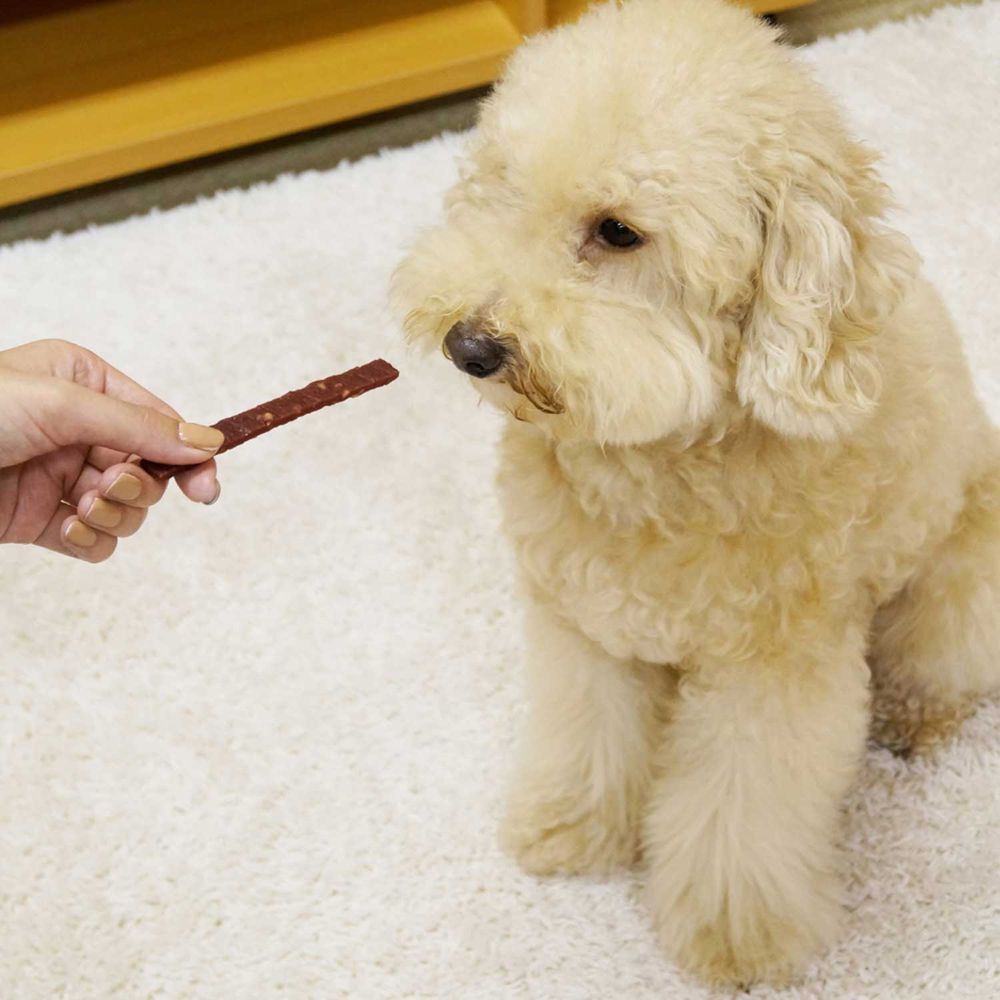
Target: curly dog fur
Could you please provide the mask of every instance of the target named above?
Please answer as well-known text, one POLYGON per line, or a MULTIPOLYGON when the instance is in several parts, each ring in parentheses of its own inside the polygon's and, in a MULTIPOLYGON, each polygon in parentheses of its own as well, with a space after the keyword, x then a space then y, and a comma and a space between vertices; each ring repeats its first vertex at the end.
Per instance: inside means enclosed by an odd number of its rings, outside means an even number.
POLYGON ((784 981, 796 975, 836 933, 841 909, 837 843, 841 802, 856 775, 872 719, 877 738, 904 753, 933 747, 1000 679, 1000 438, 976 399, 957 335, 908 242, 884 222, 889 202, 869 151, 849 136, 833 103, 765 24, 719 0, 638 0, 597 8, 574 25, 528 41, 483 109, 463 176, 448 198, 445 224, 423 235, 397 273, 394 292, 411 339, 437 349, 454 330, 501 350, 502 366, 475 381, 484 396, 509 413, 499 478, 507 531, 516 549, 528 607, 530 713, 502 834, 503 843, 531 873, 596 872, 643 858, 651 908, 662 944, 682 965, 718 982, 784 981), (630 246, 615 243, 618 223, 637 238, 630 246))

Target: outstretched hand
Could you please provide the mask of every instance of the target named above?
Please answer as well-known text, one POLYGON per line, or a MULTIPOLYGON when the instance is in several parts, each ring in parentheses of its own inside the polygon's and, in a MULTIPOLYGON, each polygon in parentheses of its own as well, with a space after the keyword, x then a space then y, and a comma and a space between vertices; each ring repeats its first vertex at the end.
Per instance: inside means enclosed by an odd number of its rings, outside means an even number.
POLYGON ((209 504, 217 500, 220 489, 212 456, 222 443, 222 433, 212 428, 184 422, 172 408, 90 351, 65 341, 45 340, 0 352, 0 541, 34 544, 93 562, 103 561, 115 551, 117 539, 134 534, 144 522, 149 508, 161 498, 168 484, 154 480, 136 464, 142 459, 193 466, 175 478, 181 490, 193 501, 209 504))

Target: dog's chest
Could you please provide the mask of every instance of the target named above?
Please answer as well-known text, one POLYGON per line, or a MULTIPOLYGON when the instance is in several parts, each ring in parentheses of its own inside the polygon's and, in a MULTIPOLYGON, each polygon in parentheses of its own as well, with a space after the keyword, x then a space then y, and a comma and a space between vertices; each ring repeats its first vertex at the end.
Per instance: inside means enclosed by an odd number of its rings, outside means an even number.
POLYGON ((726 542, 719 537, 723 522, 736 523, 739 514, 722 503, 711 511, 697 510, 682 478, 662 475, 655 466, 633 455, 610 458, 599 450, 562 446, 556 450, 526 434, 509 434, 499 481, 506 525, 523 572, 533 590, 548 599, 563 616, 614 656, 675 664, 688 655, 693 637, 708 625, 712 609, 729 586, 724 573, 726 542), (671 524, 683 522, 683 530, 674 530, 671 524))
POLYGON ((554 445, 534 428, 514 424, 505 435, 499 481, 505 524, 529 587, 614 656, 677 664, 698 653, 723 658, 746 657, 792 623, 868 614, 899 591, 929 549, 950 530, 964 497, 960 478, 944 474, 933 479, 933 500, 929 499, 927 473, 903 451, 898 457, 857 447, 836 451, 752 436, 672 451, 665 445, 605 450, 589 445, 554 445), (908 505, 897 502, 899 494, 918 497, 908 505))

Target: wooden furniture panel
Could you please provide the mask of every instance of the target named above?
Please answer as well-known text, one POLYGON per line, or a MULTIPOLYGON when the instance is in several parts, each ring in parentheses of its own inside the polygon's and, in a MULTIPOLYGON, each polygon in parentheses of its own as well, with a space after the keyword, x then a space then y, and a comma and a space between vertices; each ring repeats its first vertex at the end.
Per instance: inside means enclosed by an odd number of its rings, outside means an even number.
MULTIPOLYGON (((0 8, 0 206, 491 82, 523 35, 579 15, 587 0, 146 0, 10 0, 0 8)), ((753 5, 772 9, 795 4, 790 0, 762 0, 753 5)))
MULTIPOLYGON (((548 0, 548 23, 551 25, 568 22, 576 19, 590 6, 593 0, 548 0)), ((807 5, 815 0, 733 0, 731 1, 749 7, 759 13, 773 13, 792 8, 807 5)))
POLYGON ((511 16, 514 6, 480 0, 444 4, 418 0, 336 4, 291 0, 126 0, 8 26, 0 36, 0 205, 6 204, 461 89, 488 83, 523 35, 511 16))

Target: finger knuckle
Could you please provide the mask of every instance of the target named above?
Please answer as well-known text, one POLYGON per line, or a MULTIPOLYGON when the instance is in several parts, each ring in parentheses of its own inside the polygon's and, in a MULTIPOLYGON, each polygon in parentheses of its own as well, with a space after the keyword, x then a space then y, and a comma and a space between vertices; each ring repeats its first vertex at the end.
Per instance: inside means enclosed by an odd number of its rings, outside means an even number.
POLYGON ((165 433, 170 419, 149 407, 142 406, 137 408, 136 418, 139 431, 144 439, 152 436, 159 437, 165 433))
POLYGON ((52 379, 39 384, 29 417, 36 433, 53 447, 58 447, 71 443, 73 436, 72 430, 75 426, 76 413, 70 388, 60 380, 52 379))
POLYGON ((77 349, 76 345, 65 339, 61 338, 45 338, 35 342, 34 347, 56 353, 67 353, 77 349))

